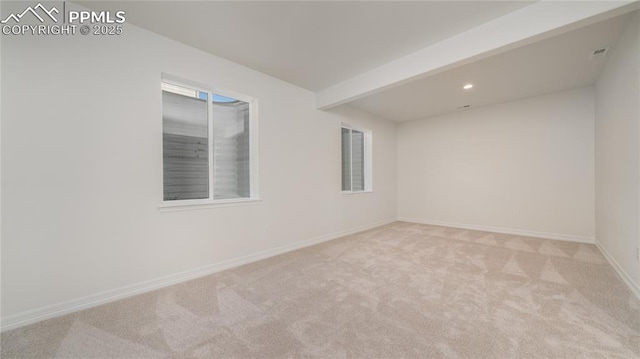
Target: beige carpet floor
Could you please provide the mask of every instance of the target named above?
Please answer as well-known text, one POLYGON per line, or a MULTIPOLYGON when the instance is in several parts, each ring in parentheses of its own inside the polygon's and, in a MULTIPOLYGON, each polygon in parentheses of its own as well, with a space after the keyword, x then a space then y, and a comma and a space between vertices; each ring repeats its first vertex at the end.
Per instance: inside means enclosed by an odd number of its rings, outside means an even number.
POLYGON ((640 303, 617 277, 612 268, 593 245, 548 240, 425 225, 397 222, 364 232, 167 288, 3 333, 1 337, 1 358, 10 358, 402 358, 640 358, 640 303))

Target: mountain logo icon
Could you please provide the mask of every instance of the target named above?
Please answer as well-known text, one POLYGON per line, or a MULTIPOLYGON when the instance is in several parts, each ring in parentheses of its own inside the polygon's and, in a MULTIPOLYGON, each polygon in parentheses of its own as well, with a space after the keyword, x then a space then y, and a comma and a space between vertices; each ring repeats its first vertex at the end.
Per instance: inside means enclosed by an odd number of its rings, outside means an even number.
POLYGON ((0 22, 4 24, 12 20, 19 23, 26 14, 30 13, 34 16, 41 22, 45 22, 45 17, 43 16, 48 16, 52 20, 57 23, 58 21, 54 16, 54 14, 59 14, 59 10, 57 8, 53 7, 48 11, 45 6, 39 3, 33 7, 29 6, 22 12, 18 14, 11 13, 8 17, 0 22), (39 14, 38 9, 43 15, 39 14))

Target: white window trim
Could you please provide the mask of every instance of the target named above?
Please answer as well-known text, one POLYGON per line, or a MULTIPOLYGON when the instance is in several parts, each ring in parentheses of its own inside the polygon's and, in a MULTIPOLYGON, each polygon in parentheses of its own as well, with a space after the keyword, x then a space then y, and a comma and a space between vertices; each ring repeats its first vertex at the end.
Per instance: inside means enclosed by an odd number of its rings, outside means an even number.
MULTIPOLYGON (((210 208, 240 206, 261 203, 259 194, 258 177, 258 102, 255 98, 229 90, 185 80, 162 72, 160 84, 166 83, 208 93, 210 97, 213 93, 249 103, 249 132, 250 139, 249 143, 250 159, 249 176, 250 197, 233 199, 214 199, 214 174, 215 162, 213 141, 213 120, 212 101, 208 101, 207 109, 208 133, 209 139, 208 144, 209 166, 209 198, 203 199, 179 200, 168 201, 164 200, 164 175, 160 175, 162 184, 161 188, 159 208, 161 212, 179 210, 203 209, 210 208)), ((163 167, 164 144, 161 140, 161 163, 163 167)), ((160 125, 160 138, 162 138, 163 130, 162 119, 160 125)))
MULTIPOLYGON (((365 181, 364 190, 360 191, 355 191, 351 190, 345 191, 341 191, 341 194, 346 195, 370 193, 374 193, 373 186, 373 152, 372 139, 373 135, 371 130, 358 127, 345 123, 341 123, 341 128, 362 132, 364 135, 364 144, 365 150, 364 157, 364 171, 365 181)), ((350 170, 353 171, 353 160, 351 160, 351 165, 350 170)), ((353 176, 351 176, 351 180, 353 181, 353 176)), ((351 188, 353 188, 352 184, 351 188)))
POLYGON ((209 200, 200 200, 196 199, 192 200, 176 201, 171 202, 185 202, 183 203, 166 203, 170 201, 166 201, 158 206, 160 212, 171 212, 178 211, 193 210, 217 208, 232 207, 254 205, 263 203, 261 199, 245 198, 233 199, 217 200, 213 201, 209 200))

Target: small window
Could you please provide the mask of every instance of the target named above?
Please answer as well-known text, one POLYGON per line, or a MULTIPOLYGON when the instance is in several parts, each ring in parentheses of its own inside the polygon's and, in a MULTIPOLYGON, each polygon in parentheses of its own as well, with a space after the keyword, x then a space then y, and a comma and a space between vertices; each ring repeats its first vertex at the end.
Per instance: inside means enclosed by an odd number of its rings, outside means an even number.
POLYGON ((372 190, 371 162, 371 135, 370 131, 354 129, 343 125, 341 130, 342 152, 342 192, 363 192, 372 190))
POLYGON ((253 100, 201 89, 196 87, 167 81, 162 81, 163 164, 163 202, 175 204, 197 204, 221 201, 231 201, 255 198, 253 148, 253 100))

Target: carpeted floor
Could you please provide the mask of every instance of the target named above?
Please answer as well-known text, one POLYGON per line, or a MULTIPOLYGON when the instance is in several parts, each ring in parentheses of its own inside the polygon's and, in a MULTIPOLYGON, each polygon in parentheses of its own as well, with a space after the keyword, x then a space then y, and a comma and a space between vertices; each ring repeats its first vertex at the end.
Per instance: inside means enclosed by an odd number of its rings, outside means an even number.
POLYGON ((442 227, 397 222, 364 232, 146 294, 3 333, 1 337, 1 358, 308 358, 317 357, 346 358, 640 358, 640 303, 617 277, 614 271, 593 245, 555 241, 442 227))

